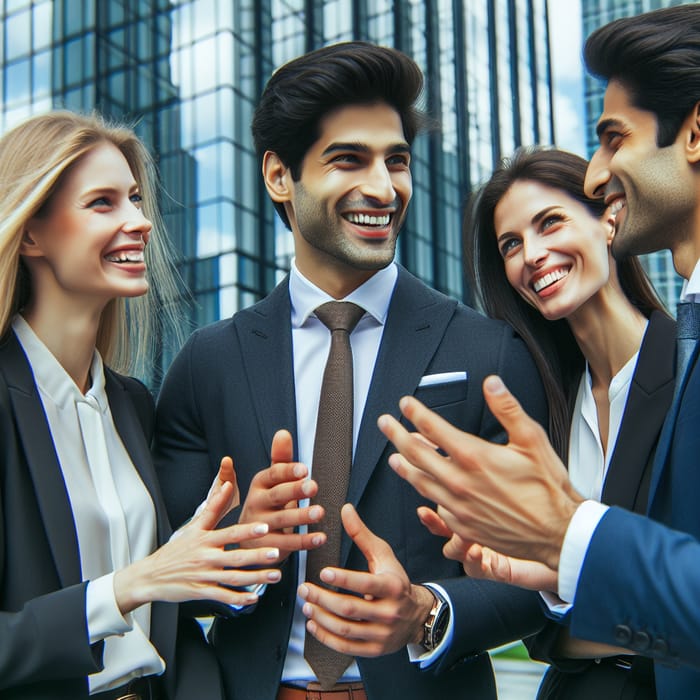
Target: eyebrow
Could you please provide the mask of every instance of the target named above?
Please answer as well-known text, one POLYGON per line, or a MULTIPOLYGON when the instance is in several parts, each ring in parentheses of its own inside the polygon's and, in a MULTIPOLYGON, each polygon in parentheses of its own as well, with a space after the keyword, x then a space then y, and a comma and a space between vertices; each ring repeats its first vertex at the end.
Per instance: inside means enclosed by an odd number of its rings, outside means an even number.
MULTIPOLYGON (((94 196, 98 194, 118 194, 123 191, 123 188, 110 185, 100 186, 100 185, 89 188, 91 189, 85 191, 82 196, 87 197, 94 196)), ((128 190, 129 194, 140 191, 139 184, 135 182, 129 185, 128 190)))
MULTIPOLYGON (((331 144, 323 151, 322 156, 326 156, 331 155, 337 152, 343 152, 366 153, 371 150, 368 145, 357 142, 337 142, 331 144)), ((406 153, 410 155, 411 151, 410 146, 404 142, 391 145, 386 151, 387 154, 406 153)))
POLYGON ((606 130, 611 127, 618 128, 622 127, 622 122, 618 119, 613 118, 609 118, 600 121, 596 127, 596 134, 599 139, 606 130))

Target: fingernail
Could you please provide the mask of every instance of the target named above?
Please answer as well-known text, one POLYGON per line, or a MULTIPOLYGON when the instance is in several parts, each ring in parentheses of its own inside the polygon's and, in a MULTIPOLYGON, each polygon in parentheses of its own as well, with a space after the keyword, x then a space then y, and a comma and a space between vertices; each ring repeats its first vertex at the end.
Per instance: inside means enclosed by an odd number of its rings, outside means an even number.
POLYGON ((253 532, 256 534, 261 534, 261 535, 265 534, 269 531, 269 527, 266 523, 262 523, 257 525, 253 528, 253 532))
POLYGON ((300 463, 299 463, 294 466, 294 468, 293 473, 295 477, 300 478, 306 476, 307 471, 305 465, 300 463))
POLYGON ((276 570, 274 571, 268 572, 267 576, 267 580, 271 582, 276 582, 280 580, 281 578, 281 572, 276 570))
POLYGON ((404 410, 408 402, 408 398, 404 396, 399 401, 399 406, 402 411, 404 410))
POLYGON ((313 506, 309 511, 309 517, 313 520, 317 520, 321 518, 322 512, 321 508, 318 506, 313 506))
POLYGON ((305 600, 308 595, 309 591, 308 587, 303 584, 299 586, 298 591, 298 595, 305 600))
POLYGON ((258 596, 255 594, 247 594, 245 598, 244 603, 247 605, 253 604, 257 602, 258 602, 258 596))
POLYGON ((279 556, 279 550, 278 548, 274 548, 269 550, 268 550, 265 555, 267 559, 274 560, 278 558, 279 556))
POLYGON ((320 579, 327 583, 332 583, 336 577, 335 572, 329 569, 323 569, 320 573, 320 579))
POLYGON ((388 421, 385 415, 381 415, 377 420, 377 424, 380 429, 383 429, 386 425, 388 421))
POLYGON ((302 611, 304 615, 308 618, 310 618, 312 614, 312 607, 309 603, 305 603, 302 608, 302 611))
POLYGON ((312 494, 313 490, 313 486, 311 482, 307 481, 302 484, 302 492, 305 496, 309 496, 312 494))
POLYGON ((323 544, 324 540, 323 536, 319 535, 315 535, 312 539, 312 544, 315 546, 319 546, 323 544))
POLYGON ((491 394, 500 394, 505 392, 505 386, 501 378, 495 375, 490 375, 492 376, 487 377, 484 383, 484 388, 488 390, 491 394))

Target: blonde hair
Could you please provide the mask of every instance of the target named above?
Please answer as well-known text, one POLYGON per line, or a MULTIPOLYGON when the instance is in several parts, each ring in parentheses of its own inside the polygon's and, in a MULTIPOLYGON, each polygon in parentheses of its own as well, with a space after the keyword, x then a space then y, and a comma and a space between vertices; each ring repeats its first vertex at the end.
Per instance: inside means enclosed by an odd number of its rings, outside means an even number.
POLYGON ((65 111, 57 111, 33 117, 13 128, 0 139, 0 337, 5 335, 13 318, 26 304, 31 293, 29 273, 20 256, 20 244, 27 223, 49 199, 70 166, 100 143, 109 142, 116 146, 124 156, 139 186, 144 214, 153 224, 146 255, 150 292, 136 299, 113 299, 103 311, 97 337, 97 348, 108 365, 120 372, 143 376, 150 370, 161 328, 166 326, 179 337, 180 327, 177 309, 181 294, 170 248, 157 203, 157 170, 148 150, 131 129, 123 125, 109 123, 97 113, 86 115, 65 111))

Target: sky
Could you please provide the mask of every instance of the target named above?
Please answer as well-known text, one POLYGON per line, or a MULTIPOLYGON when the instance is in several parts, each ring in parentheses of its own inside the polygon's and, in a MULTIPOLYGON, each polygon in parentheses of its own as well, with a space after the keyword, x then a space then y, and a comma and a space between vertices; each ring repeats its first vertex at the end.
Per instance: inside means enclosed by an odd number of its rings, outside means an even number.
POLYGON ((582 82, 584 70, 581 55, 582 41, 580 0, 550 0, 549 5, 553 79, 555 91, 554 98, 555 124, 555 144, 561 148, 585 156, 584 112, 582 82))

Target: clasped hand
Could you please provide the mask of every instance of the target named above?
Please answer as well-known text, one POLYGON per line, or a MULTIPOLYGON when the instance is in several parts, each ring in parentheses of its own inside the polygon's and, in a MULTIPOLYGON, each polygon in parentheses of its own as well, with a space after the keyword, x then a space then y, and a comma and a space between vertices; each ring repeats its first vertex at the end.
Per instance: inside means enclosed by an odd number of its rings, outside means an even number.
POLYGON ((337 651, 353 656, 372 657, 394 652, 411 643, 422 639, 422 626, 433 604, 433 594, 425 587, 411 584, 405 571, 395 556, 389 544, 370 531, 349 503, 340 510, 344 529, 367 559, 369 572, 327 567, 321 571, 321 581, 339 590, 333 590, 308 582, 299 586, 299 595, 304 600, 303 611, 307 618, 307 630, 321 642, 337 651))

